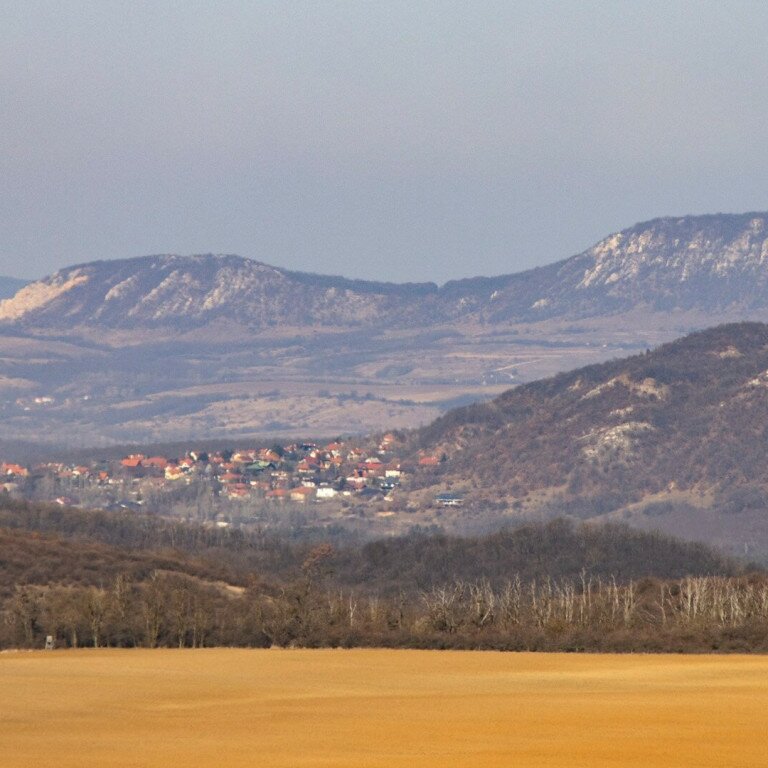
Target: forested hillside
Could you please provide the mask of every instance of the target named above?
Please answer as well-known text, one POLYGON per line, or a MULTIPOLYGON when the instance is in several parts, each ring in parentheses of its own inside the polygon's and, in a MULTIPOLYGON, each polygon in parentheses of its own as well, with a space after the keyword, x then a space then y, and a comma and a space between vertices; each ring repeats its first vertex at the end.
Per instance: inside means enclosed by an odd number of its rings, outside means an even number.
POLYGON ((584 519, 613 514, 647 527, 658 527, 693 538, 704 538, 740 551, 768 551, 768 341, 768 326, 756 322, 722 326, 699 332, 644 354, 584 368, 511 390, 491 402, 454 410, 414 435, 414 449, 448 458, 435 469, 421 473, 420 485, 455 488, 478 502, 502 502, 521 513, 566 514, 584 519))
POLYGON ((48 634, 64 646, 344 645, 645 650, 763 649, 768 611, 768 580, 702 546, 630 530, 623 526, 577 526, 562 521, 528 526, 484 537, 463 539, 417 532, 406 538, 366 543, 287 540, 259 534, 234 533, 145 518, 4 503, 0 516, 0 646, 40 647, 48 634))
POLYGON ((142 581, 152 569, 175 571, 243 586, 255 578, 279 581, 296 577, 307 557, 321 544, 327 548, 326 560, 335 584, 383 593, 414 593, 451 580, 488 580, 498 585, 515 573, 526 579, 574 578, 586 570, 592 575, 624 581, 649 576, 676 578, 691 574, 736 574, 737 564, 700 544, 679 541, 663 535, 633 530, 624 525, 578 526, 559 519, 547 524, 530 524, 480 537, 460 537, 418 530, 407 536, 359 542, 345 532, 297 531, 294 538, 267 532, 212 528, 126 513, 75 510, 0 499, 0 531, 5 538, 2 585, 6 589, 17 583, 47 583, 62 580, 72 584, 95 584, 128 569, 142 581), (13 548, 24 550, 11 558, 13 548))

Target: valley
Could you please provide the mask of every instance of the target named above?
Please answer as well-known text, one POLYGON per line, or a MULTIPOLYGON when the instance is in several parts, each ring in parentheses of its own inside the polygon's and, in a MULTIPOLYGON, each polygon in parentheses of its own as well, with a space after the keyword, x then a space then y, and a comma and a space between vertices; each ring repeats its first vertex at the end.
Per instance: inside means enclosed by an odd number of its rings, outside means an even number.
MULTIPOLYGON (((133 353, 146 354, 146 346, 122 349, 122 376, 109 380, 110 407, 83 390, 61 401, 58 394, 6 402, 1 486, 12 495, 61 505, 134 508, 220 526, 281 526, 285 520, 329 528, 340 526, 366 536, 401 534, 421 525, 461 534, 489 532, 507 526, 564 516, 575 520, 618 521, 714 545, 731 554, 762 560, 768 555, 768 523, 763 512, 768 499, 768 465, 764 459, 768 357, 768 326, 757 322, 712 327, 661 346, 512 387, 407 374, 410 383, 402 385, 360 374, 359 356, 347 356, 346 378, 337 371, 335 383, 304 381, 311 364, 301 370, 278 360, 261 360, 266 379, 256 380, 251 366, 238 382, 235 364, 227 367, 229 380, 210 385, 194 375, 199 366, 216 365, 188 348, 186 386, 169 391, 168 367, 158 352, 152 377, 130 379, 133 353), (37 447, 37 458, 16 469, 29 447, 14 441, 14 426, 32 422, 53 441, 57 430, 69 430, 66 446, 37 447), (94 421, 113 430, 113 442, 94 449, 94 421), (128 471, 119 463, 139 454, 138 466, 128 471), (149 429, 159 445, 138 442, 149 429), (67 419, 77 411, 81 426, 67 419)), ((561 364, 564 356, 615 353, 620 332, 614 329, 615 347, 573 347, 562 336, 542 346, 520 344, 517 371, 561 364)), ((500 352, 477 345, 460 346, 454 335, 444 354, 458 361, 454 372, 467 371, 500 352)), ((102 350, 91 346, 92 360, 69 364, 80 373, 90 364, 95 376, 102 370, 102 350)), ((340 345, 325 338, 328 362, 340 345)), ((230 353, 253 364, 252 349, 230 353)), ((42 358, 54 347, 39 342, 42 358)))
POLYGON ((425 424, 457 404, 489 399, 510 387, 654 347, 694 330, 721 323, 768 319, 768 285, 761 266, 768 247, 768 216, 758 213, 655 219, 612 234, 582 253, 527 272, 437 283, 381 283, 294 272, 233 255, 162 255, 76 265, 29 284, 0 303, 0 412, 6 440, 56 443, 83 447, 209 437, 334 436, 425 424))
POLYGON ((325 437, 415 426, 427 423, 454 406, 494 397, 512 386, 652 347, 703 321, 693 313, 670 317, 625 318, 622 322, 600 321, 579 324, 550 322, 487 328, 474 323, 424 330, 331 331, 326 329, 288 329, 252 332, 243 327, 187 332, 111 331, 58 335, 48 331, 0 330, 0 407, 4 439, 84 447, 208 438, 325 437))
POLYGON ((0 698, 0 768, 768 768, 768 383, 767 4, 566 3, 4 3, 0 27, 0 698))

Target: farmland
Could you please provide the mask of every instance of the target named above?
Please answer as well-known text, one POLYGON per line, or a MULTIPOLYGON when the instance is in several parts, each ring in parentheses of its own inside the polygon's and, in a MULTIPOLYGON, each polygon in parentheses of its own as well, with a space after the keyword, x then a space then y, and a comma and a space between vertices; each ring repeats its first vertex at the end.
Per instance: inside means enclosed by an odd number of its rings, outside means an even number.
POLYGON ((208 766, 433 766, 623 766, 765 766, 768 762, 763 716, 768 704, 768 659, 762 657, 583 655, 360 650, 211 650, 95 650, 3 653, 0 657, 0 740, 5 768, 28 766, 208 766))

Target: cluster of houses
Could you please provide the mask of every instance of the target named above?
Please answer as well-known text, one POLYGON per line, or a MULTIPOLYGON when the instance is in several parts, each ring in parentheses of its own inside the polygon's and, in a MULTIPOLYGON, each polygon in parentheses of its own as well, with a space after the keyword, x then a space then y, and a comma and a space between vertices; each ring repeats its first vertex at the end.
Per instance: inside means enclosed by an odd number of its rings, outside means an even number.
MULTIPOLYGON (((111 460, 94 460, 81 465, 47 462, 28 467, 14 463, 0 463, 0 490, 64 505, 81 504, 87 499, 125 508, 140 507, 146 497, 161 495, 194 483, 211 491, 213 496, 233 502, 256 500, 277 504, 287 503, 304 504, 349 497, 359 500, 378 498, 391 499, 406 477, 420 468, 435 467, 441 463, 438 457, 425 454, 403 459, 404 445, 391 432, 367 448, 338 440, 324 445, 303 443, 234 450, 209 451, 189 450, 180 457, 134 454, 111 460)), ((439 506, 459 506, 462 499, 450 494, 441 494, 434 498, 439 506)))

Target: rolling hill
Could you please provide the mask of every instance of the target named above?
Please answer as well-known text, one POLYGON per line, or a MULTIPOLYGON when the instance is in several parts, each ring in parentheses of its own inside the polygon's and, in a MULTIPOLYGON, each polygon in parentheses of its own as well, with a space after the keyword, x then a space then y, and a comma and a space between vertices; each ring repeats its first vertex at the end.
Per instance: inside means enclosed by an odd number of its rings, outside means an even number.
POLYGON ((703 546, 618 526, 576 526, 561 520, 468 539, 418 533, 396 539, 335 545, 272 538, 262 532, 225 532, 146 517, 128 516, 7 503, 0 497, 0 648, 42 648, 50 635, 58 647, 86 645, 120 647, 286 646, 331 647, 371 646, 548 650, 763 650, 766 577, 703 546), (685 596, 691 595, 702 615, 693 623, 685 596))
POLYGON ((395 285, 292 272, 233 255, 203 255, 189 256, 163 255, 77 265, 31 284, 11 299, 0 303, 0 321, 42 327, 75 328, 79 326, 118 328, 148 328, 169 327, 182 330, 223 319, 240 323, 249 328, 284 326, 295 327, 315 324, 339 327, 377 322, 383 316, 401 317, 420 305, 420 300, 437 290, 434 284, 395 285))
POLYGON ((738 552, 768 552, 768 325, 745 322, 704 330, 640 355, 580 369, 508 391, 491 402, 453 410, 414 435, 414 450, 448 457, 438 468, 421 474, 420 483, 424 489, 452 487, 480 507, 491 502, 513 516, 571 515, 582 519, 622 519, 642 527, 660 529, 689 538, 703 539, 738 552))

